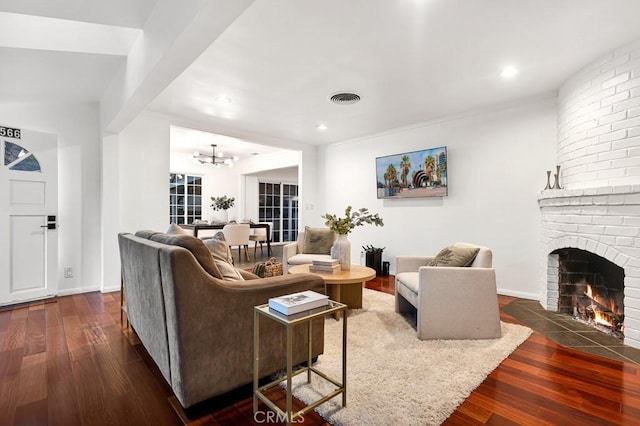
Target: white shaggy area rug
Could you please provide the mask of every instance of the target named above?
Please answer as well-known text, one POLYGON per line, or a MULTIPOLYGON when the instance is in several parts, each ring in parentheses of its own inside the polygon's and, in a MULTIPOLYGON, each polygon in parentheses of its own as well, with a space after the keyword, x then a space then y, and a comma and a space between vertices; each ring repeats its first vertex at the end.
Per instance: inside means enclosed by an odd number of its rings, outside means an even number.
MULTIPOLYGON (((437 425, 442 423, 497 366, 531 334, 531 329, 514 324, 502 323, 502 338, 489 340, 421 341, 416 338, 415 318, 401 316, 394 311, 394 296, 364 288, 363 309, 349 311, 347 348, 347 406, 343 408, 341 394, 315 409, 325 420, 334 425, 437 425)), ((341 380, 341 342, 342 324, 331 317, 325 320, 325 350, 316 364, 317 368, 337 380, 341 380)), ((294 377, 293 392, 296 397, 307 403, 315 401, 336 387, 312 373, 312 384, 306 384, 306 373, 294 377)))

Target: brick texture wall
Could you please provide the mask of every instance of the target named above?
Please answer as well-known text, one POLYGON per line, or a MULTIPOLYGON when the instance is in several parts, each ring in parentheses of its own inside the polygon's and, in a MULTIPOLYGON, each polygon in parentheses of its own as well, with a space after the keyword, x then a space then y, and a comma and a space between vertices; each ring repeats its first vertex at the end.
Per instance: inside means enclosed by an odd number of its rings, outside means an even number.
POLYGON ((563 84, 559 92, 558 148, 557 155, 558 164, 561 165, 561 185, 567 189, 640 184, 640 41, 631 44, 618 49, 587 66, 563 84))
POLYGON ((625 343, 640 349, 640 40, 614 51, 582 69, 561 87, 559 95, 557 163, 561 166, 561 190, 544 190, 538 198, 542 216, 541 255, 542 287, 546 297, 546 308, 557 311, 558 295, 558 257, 552 251, 563 248, 577 248, 597 254, 623 268, 625 273, 625 343))

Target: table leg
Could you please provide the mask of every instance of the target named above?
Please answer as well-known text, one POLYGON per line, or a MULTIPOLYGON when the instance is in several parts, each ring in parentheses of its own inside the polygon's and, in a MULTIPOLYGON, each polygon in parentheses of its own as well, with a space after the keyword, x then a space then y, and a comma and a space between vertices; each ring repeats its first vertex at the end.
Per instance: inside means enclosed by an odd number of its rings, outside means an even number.
MULTIPOLYGON (((341 291, 341 284, 327 284, 327 289, 329 297, 332 300, 342 303, 341 291)), ((335 320, 339 321, 340 317, 340 314, 341 313, 337 312, 333 314, 335 320)))
POLYGON ((254 311, 254 332, 253 341, 254 351, 253 368, 253 410, 254 416, 257 412, 258 408, 258 399, 256 395, 256 392, 258 388, 259 380, 259 339, 259 317, 258 313, 254 311))
POLYGON ((287 377, 286 405, 285 409, 286 417, 286 424, 287 426, 291 425, 292 417, 292 362, 293 358, 292 349, 292 327, 287 327, 286 337, 287 339, 286 345, 287 347, 287 359, 286 363, 287 377))
POLYGON ((340 302, 348 305, 350 309, 358 309, 362 308, 363 283, 352 283, 350 284, 343 284, 339 285, 341 288, 341 298, 340 302))
POLYGON ((347 388, 347 314, 346 310, 343 310, 343 326, 342 357, 342 384, 344 388, 342 395, 342 406, 346 408, 347 394, 346 396, 347 388))
POLYGON ((308 336, 307 334, 308 340, 308 346, 307 369, 307 383, 311 383, 311 375, 312 355, 312 345, 313 341, 312 334, 313 330, 312 329, 312 322, 314 321, 308 321, 308 336))

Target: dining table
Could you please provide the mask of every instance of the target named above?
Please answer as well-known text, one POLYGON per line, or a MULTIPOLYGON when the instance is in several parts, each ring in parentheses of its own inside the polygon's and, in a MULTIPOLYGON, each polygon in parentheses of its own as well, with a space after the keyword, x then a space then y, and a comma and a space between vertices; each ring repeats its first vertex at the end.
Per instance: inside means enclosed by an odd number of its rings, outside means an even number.
MULTIPOLYGON (((194 237, 198 237, 199 231, 206 230, 210 230, 223 229, 227 223, 221 223, 217 224, 182 224, 180 225, 182 228, 192 230, 194 237)), ((266 242, 267 246, 268 256, 272 256, 271 244, 270 246, 271 232, 270 225, 267 223, 256 223, 250 222, 249 225, 251 229, 262 228, 266 229, 266 233, 267 237, 266 242)))

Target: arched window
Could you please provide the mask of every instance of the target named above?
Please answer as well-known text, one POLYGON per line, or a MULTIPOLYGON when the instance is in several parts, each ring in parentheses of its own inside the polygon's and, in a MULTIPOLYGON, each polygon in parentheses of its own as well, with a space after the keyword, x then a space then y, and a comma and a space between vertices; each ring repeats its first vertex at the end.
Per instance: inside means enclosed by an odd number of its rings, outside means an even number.
POLYGON ((24 171, 41 172, 41 168, 39 163, 35 156, 26 149, 19 145, 5 140, 4 157, 4 165, 9 167, 10 170, 24 171))

